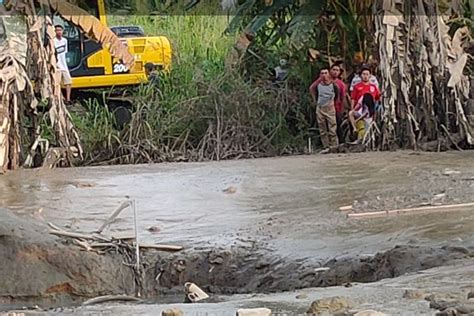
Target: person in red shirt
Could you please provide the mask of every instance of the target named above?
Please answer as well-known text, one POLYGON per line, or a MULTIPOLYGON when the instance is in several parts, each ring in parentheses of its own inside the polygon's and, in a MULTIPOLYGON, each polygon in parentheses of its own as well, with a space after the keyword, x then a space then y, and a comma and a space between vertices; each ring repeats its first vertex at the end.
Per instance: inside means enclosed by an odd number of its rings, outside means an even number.
MULTIPOLYGON (((341 127, 343 120, 344 103, 344 99, 346 95, 346 87, 345 83, 341 80, 342 70, 341 66, 338 64, 334 64, 330 69, 330 74, 332 78, 338 89, 338 97, 334 104, 336 113, 337 131, 337 136, 340 143, 343 142, 342 137, 342 132, 341 127)), ((320 75, 312 84, 310 87, 311 95, 315 94, 316 88, 322 81, 322 77, 320 75)))
POLYGON ((361 98, 368 92, 373 98, 375 102, 379 101, 381 96, 379 88, 375 85, 370 82, 371 72, 369 68, 362 68, 361 74, 362 82, 355 85, 351 93, 351 100, 352 110, 353 110, 361 98))

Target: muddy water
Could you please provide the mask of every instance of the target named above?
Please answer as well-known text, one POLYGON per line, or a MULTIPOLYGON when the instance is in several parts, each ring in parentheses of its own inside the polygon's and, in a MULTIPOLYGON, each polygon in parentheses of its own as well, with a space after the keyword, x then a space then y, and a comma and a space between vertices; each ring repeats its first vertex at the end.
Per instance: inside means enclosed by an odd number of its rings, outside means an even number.
MULTIPOLYGON (((178 244, 186 247, 206 248, 258 243, 263 248, 269 249, 284 257, 319 258, 359 254, 374 254, 398 244, 473 244, 474 209, 448 213, 426 214, 364 220, 348 220, 337 208, 351 203, 355 200, 371 205, 383 200, 389 201, 388 207, 395 208, 431 199, 438 194, 448 193, 450 202, 474 202, 474 156, 472 152, 439 154, 398 152, 345 155, 312 156, 223 162, 102 167, 14 172, 0 178, 0 205, 40 221, 46 221, 61 225, 69 225, 81 231, 93 231, 122 202, 129 198, 136 201, 139 217, 140 239, 152 242, 178 244), (411 196, 409 201, 391 202, 392 196, 411 196), (151 226, 159 227, 159 232, 151 233, 145 229, 151 226), (458 183, 455 190, 450 187, 453 182, 458 183)), ((132 212, 126 210, 117 222, 111 226, 112 231, 130 232, 134 229, 132 212)))

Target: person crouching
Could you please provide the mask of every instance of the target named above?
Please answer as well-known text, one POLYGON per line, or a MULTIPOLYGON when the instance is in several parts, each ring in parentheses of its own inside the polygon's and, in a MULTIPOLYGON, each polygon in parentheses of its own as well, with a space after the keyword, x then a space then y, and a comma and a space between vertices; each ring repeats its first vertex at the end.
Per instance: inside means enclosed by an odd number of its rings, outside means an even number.
POLYGON ((366 93, 361 97, 355 106, 354 109, 349 112, 349 119, 351 123, 354 133, 357 133, 357 139, 356 143, 361 143, 364 137, 370 126, 374 120, 375 114, 375 102, 374 98, 370 93, 366 93))

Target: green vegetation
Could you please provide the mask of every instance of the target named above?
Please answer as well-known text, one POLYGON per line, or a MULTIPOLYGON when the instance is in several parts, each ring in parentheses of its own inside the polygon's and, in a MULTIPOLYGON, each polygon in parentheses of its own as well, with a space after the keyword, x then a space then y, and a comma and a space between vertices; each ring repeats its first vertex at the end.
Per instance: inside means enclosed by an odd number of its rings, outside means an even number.
MULTIPOLYGON (((87 115, 75 115, 76 125, 80 131, 86 155, 85 163, 134 163, 191 160, 196 161, 268 156, 304 152, 308 139, 317 140, 314 109, 309 101, 307 88, 320 66, 340 60, 345 63, 348 76, 354 63, 369 62, 383 62, 374 34, 381 24, 376 21, 384 14, 379 7, 379 14, 374 16, 374 1, 300 1, 274 0, 271 6, 265 6, 265 1, 239 1, 239 6, 231 18, 221 12, 217 3, 198 5, 186 16, 183 6, 166 5, 167 1, 128 1, 129 6, 115 6, 133 12, 157 12, 162 15, 117 15, 108 17, 111 25, 140 24, 148 35, 165 35, 172 41, 174 54, 172 72, 161 79, 159 90, 152 86, 143 86, 134 92, 134 111, 131 123, 121 129, 116 128, 112 117, 105 108, 89 101, 87 115), (276 85, 269 81, 269 70, 276 66, 282 54, 290 55, 290 74, 286 84, 276 85), (243 55, 239 56, 233 48, 234 44, 244 38, 252 39, 243 55), (313 55, 314 59, 308 59, 309 50, 313 55)), ((374 129, 371 135, 372 148, 417 147, 411 122, 407 121, 408 115, 387 111, 384 116, 380 116, 378 124, 382 131, 374 129)), ((426 135, 418 135, 419 141, 427 142, 444 137, 436 124, 422 130, 426 135)), ((450 34, 470 20, 453 13, 449 24, 452 28, 450 34)), ((443 108, 448 99, 441 96, 435 106, 443 108)), ((403 7, 407 12, 421 10, 415 5, 403 7)), ((416 58, 417 51, 414 47, 423 42, 414 40, 412 57, 416 58)), ((410 90, 416 91, 421 82, 413 81, 410 90)), ((411 18, 416 24, 421 22, 415 13, 411 18)), ((458 134, 459 129, 453 125, 448 130, 458 134)), ((427 104, 416 99, 413 93, 413 104, 427 104)), ((466 5, 465 16, 470 16, 471 9, 466 5)), ((448 124, 440 117, 436 117, 440 124, 448 124)), ((436 83, 442 76, 435 76, 431 80, 436 83)), ((429 10, 437 10, 435 6, 425 5, 429 10)), ((419 73, 414 68, 408 77, 419 73)), ((396 34, 405 34, 401 27, 396 34)), ((420 107, 419 113, 429 113, 420 107)), ((422 125, 427 120, 417 119, 422 125)), ((445 81, 435 84, 445 86, 445 81)), ((408 107, 398 105, 408 112, 408 107)))
POLYGON ((195 14, 187 16, 183 15, 159 16, 109 16, 110 25, 141 25, 148 35, 165 35, 172 41, 174 55, 172 72, 160 79, 159 90, 153 85, 142 86, 133 92, 134 108, 131 122, 122 129, 116 129, 111 113, 96 100, 87 100, 84 104, 87 110, 73 114, 75 124, 79 131, 83 144, 86 164, 109 163, 139 163, 188 160, 197 161, 269 156, 302 151, 306 142, 308 126, 303 103, 297 102, 298 96, 285 85, 277 86, 265 81, 257 83, 244 75, 234 63, 232 47, 236 40, 234 36, 222 35, 228 24, 228 18, 223 15, 206 15, 195 14))

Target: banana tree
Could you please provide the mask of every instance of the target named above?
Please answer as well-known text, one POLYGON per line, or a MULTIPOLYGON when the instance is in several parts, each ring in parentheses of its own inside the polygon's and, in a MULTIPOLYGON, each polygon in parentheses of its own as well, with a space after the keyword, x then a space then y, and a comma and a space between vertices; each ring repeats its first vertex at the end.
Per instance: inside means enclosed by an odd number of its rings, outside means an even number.
POLYGON ((133 63, 133 57, 112 32, 87 12, 63 0, 6 0, 3 5, 9 12, 4 12, 1 18, 4 36, 0 53, 0 96, 2 100, 0 107, 0 173, 10 169, 15 169, 23 165, 31 166, 35 163, 41 144, 46 142, 42 137, 43 132, 38 120, 37 106, 40 102, 47 107, 49 127, 54 133, 54 144, 58 149, 48 153, 67 164, 71 164, 74 158, 83 156, 79 138, 61 94, 60 75, 57 69, 54 42, 54 29, 52 19, 52 14, 58 14, 64 19, 72 23, 98 42, 109 46, 111 53, 128 64, 133 63), (39 14, 41 8, 43 13, 39 14))
MULTIPOLYGON (((455 148, 458 144, 473 145, 473 124, 466 113, 470 84, 467 76, 470 57, 467 53, 472 25, 472 0, 432 1, 416 1, 374 0, 352 1, 344 0, 300 1, 276 0, 271 1, 245 0, 237 9, 234 20, 229 25, 229 32, 241 29, 244 33, 238 46, 241 51, 258 49, 272 51, 272 47, 278 46, 296 56, 301 52, 311 48, 321 54, 325 63, 341 58, 349 66, 356 55, 360 62, 366 60, 372 55, 378 61, 384 95, 382 121, 372 127, 364 142, 374 147, 381 148, 402 147, 418 148, 420 144, 447 138, 455 148)), ((298 65, 306 65, 306 59, 300 59, 298 65)), ((255 61, 248 65, 255 69, 255 61)))

